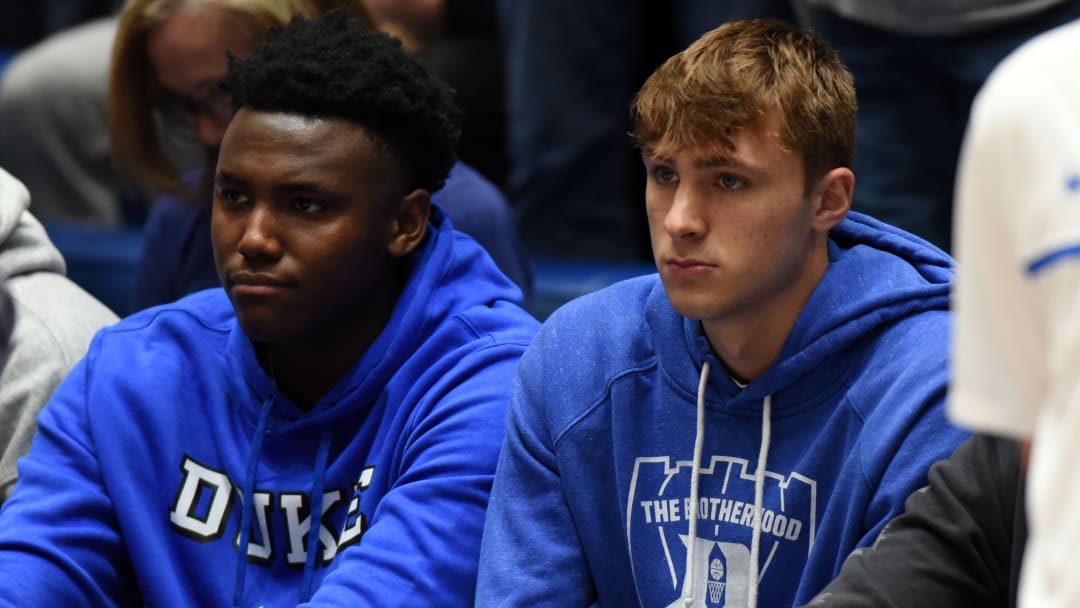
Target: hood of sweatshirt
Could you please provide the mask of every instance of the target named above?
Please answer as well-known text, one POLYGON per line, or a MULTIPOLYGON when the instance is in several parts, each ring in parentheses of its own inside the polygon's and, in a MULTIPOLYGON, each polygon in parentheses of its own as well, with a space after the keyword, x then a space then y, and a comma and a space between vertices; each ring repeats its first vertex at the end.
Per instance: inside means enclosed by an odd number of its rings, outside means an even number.
POLYGON ((0 276, 11 277, 39 272, 47 272, 64 274, 66 270, 65 262, 61 254, 51 242, 39 221, 29 213, 30 193, 22 183, 4 170, 0 168, 0 276))

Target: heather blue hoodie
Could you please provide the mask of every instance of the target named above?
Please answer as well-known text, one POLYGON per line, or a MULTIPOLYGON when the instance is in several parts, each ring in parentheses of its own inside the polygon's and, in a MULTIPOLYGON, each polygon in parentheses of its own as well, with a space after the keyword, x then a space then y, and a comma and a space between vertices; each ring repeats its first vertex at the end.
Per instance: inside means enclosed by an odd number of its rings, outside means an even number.
POLYGON ((743 388, 733 381, 710 349, 700 323, 681 316, 672 307, 657 275, 632 279, 569 303, 550 317, 523 358, 512 397, 507 434, 487 517, 478 590, 478 606, 716 606, 782 607, 805 603, 837 574, 848 552, 872 542, 884 524, 900 512, 909 493, 924 485, 930 464, 949 455, 967 434, 949 425, 943 414, 947 377, 951 259, 923 240, 853 212, 830 234, 828 270, 808 301, 770 370, 743 388))
POLYGON ((387 326, 347 376, 307 413, 278 391, 261 368, 222 288, 210 289, 130 317, 97 335, 88 353, 44 408, 30 455, 19 463, 22 478, 0 515, 0 605, 7 606, 339 606, 469 606, 472 602, 483 517, 503 430, 514 367, 538 324, 517 305, 521 293, 471 238, 459 234, 436 209, 426 242, 416 254, 412 274, 387 326), (248 547, 247 560, 238 559, 237 544, 248 547))

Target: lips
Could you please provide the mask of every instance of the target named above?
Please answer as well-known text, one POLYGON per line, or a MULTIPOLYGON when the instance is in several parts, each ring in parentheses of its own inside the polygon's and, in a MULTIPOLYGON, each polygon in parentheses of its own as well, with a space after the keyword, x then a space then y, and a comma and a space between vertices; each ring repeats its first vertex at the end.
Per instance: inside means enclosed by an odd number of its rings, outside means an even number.
POLYGON ((703 266, 711 266, 711 264, 700 260, 692 259, 677 259, 669 259, 665 262, 670 265, 673 265, 678 267, 687 268, 703 266))
POLYGON ((669 258, 664 261, 664 265, 667 275, 672 277, 689 278, 706 275, 713 271, 714 265, 701 260, 689 258, 669 258))
POLYGON ((270 295, 293 286, 292 281, 270 274, 241 271, 228 275, 229 283, 232 292, 237 295, 270 295))

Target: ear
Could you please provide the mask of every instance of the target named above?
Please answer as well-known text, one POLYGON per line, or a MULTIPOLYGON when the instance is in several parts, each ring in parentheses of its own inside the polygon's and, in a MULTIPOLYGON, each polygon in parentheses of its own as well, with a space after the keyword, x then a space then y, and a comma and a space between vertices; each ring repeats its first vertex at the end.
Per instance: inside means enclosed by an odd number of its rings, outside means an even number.
POLYGON ((815 230, 825 233, 842 221, 850 209, 855 179, 853 172, 848 167, 837 167, 827 172, 817 183, 812 192, 812 199, 814 203, 812 224, 815 230))
POLYGON ((426 189, 416 189, 404 197, 400 203, 390 225, 391 232, 388 241, 388 253, 393 257, 403 257, 415 250, 425 236, 431 209, 431 195, 426 189))

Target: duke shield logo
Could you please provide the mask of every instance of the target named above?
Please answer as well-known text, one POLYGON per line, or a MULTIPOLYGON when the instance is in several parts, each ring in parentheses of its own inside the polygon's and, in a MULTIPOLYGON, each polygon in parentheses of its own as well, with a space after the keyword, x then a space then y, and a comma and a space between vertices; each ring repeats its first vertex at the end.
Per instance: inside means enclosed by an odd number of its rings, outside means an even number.
MULTIPOLYGON (((680 598, 691 572, 693 606, 713 608, 746 606, 750 586, 750 550, 754 520, 754 477, 750 462, 745 459, 727 456, 713 456, 699 469, 699 499, 696 507, 689 500, 692 463, 665 457, 641 457, 636 460, 626 510, 628 538, 639 593, 645 605, 682 606, 680 598), (697 508, 696 539, 689 538, 689 512, 697 508), (691 541, 693 563, 688 565, 686 559, 691 541)), ((765 489, 760 518, 759 582, 767 582, 770 566, 783 563, 784 570, 805 565, 816 531, 816 481, 794 472, 785 474, 769 471, 765 475, 765 489)))

